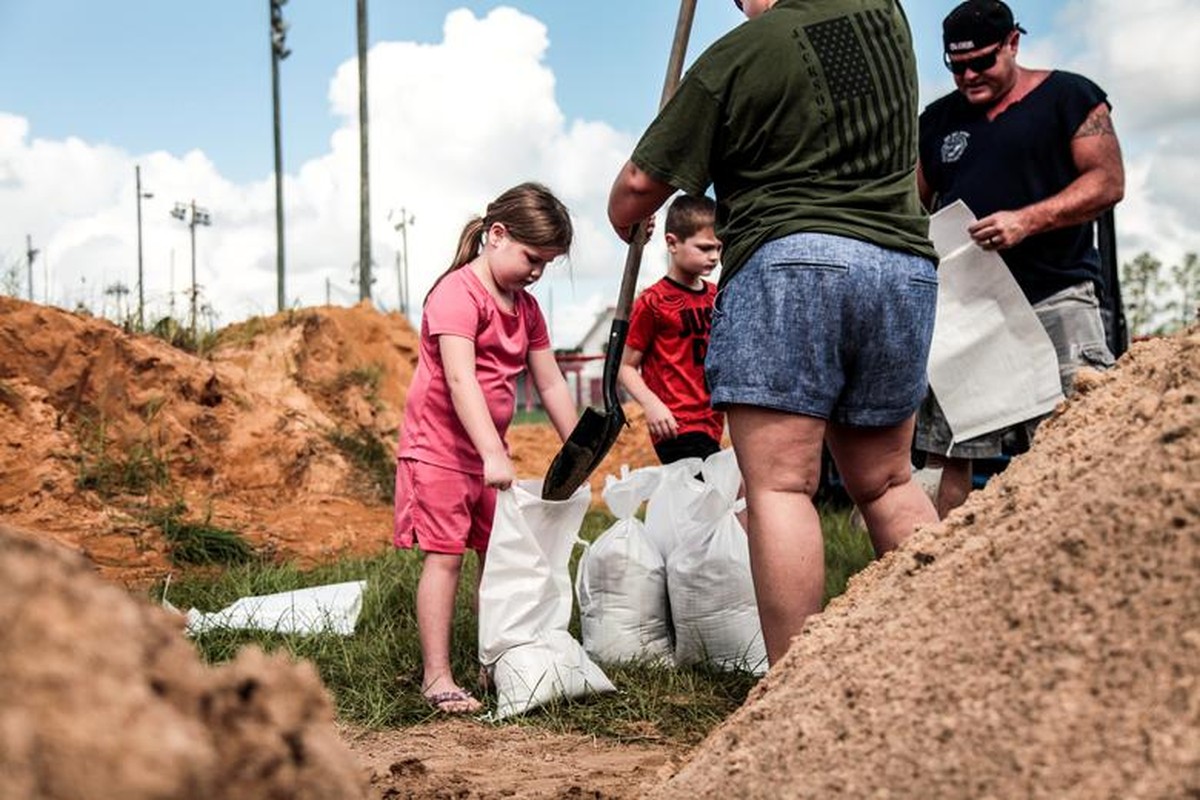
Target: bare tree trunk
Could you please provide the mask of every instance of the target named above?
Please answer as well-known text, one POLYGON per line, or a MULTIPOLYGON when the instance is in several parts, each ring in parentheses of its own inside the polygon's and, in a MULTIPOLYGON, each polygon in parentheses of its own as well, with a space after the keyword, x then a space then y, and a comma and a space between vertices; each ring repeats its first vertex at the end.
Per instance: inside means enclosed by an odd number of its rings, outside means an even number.
POLYGON ((367 20, 367 0, 357 0, 357 22, 359 89, 360 145, 360 241, 359 276, 360 300, 371 298, 371 282, 369 172, 368 125, 367 20))

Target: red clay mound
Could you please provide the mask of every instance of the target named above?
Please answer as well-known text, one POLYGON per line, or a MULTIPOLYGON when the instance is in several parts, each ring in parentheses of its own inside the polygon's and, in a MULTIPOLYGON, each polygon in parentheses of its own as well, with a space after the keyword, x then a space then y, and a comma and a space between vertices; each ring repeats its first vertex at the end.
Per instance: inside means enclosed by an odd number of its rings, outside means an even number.
MULTIPOLYGON (((146 511, 184 503, 186 521, 203 521, 238 532, 262 552, 306 566, 348 555, 371 554, 390 544, 392 509, 380 490, 387 474, 417 356, 417 336, 402 315, 379 313, 365 303, 353 308, 322 307, 257 318, 222 330, 210 356, 197 358, 151 335, 132 335, 106 321, 0 296, 0 518, 85 553, 106 577, 134 585, 161 579, 170 569, 169 545, 146 511), (382 471, 354 463, 354 449, 372 448, 382 471)), ((509 439, 520 476, 542 476, 561 443, 545 424, 513 427, 509 439)), ((600 488, 605 472, 655 461, 639 415, 633 419, 592 484, 600 488)))
POLYGON ((1177 337, 1137 344, 1112 373, 1085 376, 1081 395, 1040 429, 1036 447, 942 524, 920 532, 900 549, 854 579, 848 592, 812 621, 738 712, 713 733, 658 795, 671 797, 918 798, 1200 798, 1200 328, 1177 337))
POLYGON ((312 666, 245 648, 231 664, 206 668, 181 633, 181 621, 100 580, 79 557, 0 526, 0 749, 0 797, 69 800, 86 797, 130 800, 236 798, 356 798, 365 796, 365 776, 334 728, 332 707, 312 666))

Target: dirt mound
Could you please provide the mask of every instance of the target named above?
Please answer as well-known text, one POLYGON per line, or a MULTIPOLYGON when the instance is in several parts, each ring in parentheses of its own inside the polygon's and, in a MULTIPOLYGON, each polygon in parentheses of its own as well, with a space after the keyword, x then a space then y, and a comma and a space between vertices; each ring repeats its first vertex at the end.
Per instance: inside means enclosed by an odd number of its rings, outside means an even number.
POLYGON ((245 648, 232 663, 214 669, 204 666, 182 634, 182 619, 131 598, 127 592, 100 580, 80 557, 0 525, 0 695, 0 797, 49 800, 100 797, 146 800, 153 798, 352 798, 365 796, 366 777, 334 727, 332 706, 312 666, 245 648))
MULTIPOLYGON (((262 552, 306 566, 342 556, 374 553, 391 541, 391 460, 418 351, 417 335, 401 315, 379 313, 365 303, 352 308, 321 307, 256 318, 220 331, 216 348, 206 357, 192 356, 151 335, 132 335, 106 321, 0 296, 0 518, 84 552, 106 576, 133 585, 160 579, 170 568, 169 546, 156 519, 167 509, 185 519, 236 531, 262 552)), ((509 436, 519 475, 541 476, 561 444, 547 424, 515 427, 509 436)), ((592 483, 601 487, 605 472, 655 461, 638 414, 592 483)))
POLYGON ((713 733, 660 794, 669 797, 1044 798, 1176 798, 1200 796, 1200 328, 1175 338, 1138 343, 1110 374, 1088 373, 1080 395, 1040 429, 1036 446, 943 523, 920 532, 902 548, 853 579, 849 591, 814 618, 740 711, 713 733))

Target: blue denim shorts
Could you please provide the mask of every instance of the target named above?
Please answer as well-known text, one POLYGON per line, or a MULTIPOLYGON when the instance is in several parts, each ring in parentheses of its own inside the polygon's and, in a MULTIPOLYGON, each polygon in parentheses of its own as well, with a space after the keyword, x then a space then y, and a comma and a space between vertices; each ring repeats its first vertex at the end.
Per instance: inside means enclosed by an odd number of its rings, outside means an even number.
POLYGON ((926 367, 935 316, 938 280, 934 264, 930 259, 831 234, 800 232, 764 244, 730 280, 717 297, 705 367, 714 406, 745 404, 822 418, 840 424, 875 427, 900 424, 916 411, 926 391, 926 367))

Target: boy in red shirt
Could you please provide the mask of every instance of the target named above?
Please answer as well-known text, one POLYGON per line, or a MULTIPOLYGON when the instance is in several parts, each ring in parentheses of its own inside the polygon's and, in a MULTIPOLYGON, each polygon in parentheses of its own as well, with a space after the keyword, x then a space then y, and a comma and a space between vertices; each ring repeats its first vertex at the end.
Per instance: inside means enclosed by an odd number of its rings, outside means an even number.
POLYGON ((703 279, 720 263, 721 243, 714 234, 715 202, 706 196, 681 195, 667 208, 665 238, 670 258, 666 276, 643 291, 635 302, 619 375, 620 383, 642 407, 656 454, 664 465, 688 457, 705 458, 719 450, 724 427, 723 414, 713 410, 703 371, 717 286, 703 279))

